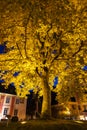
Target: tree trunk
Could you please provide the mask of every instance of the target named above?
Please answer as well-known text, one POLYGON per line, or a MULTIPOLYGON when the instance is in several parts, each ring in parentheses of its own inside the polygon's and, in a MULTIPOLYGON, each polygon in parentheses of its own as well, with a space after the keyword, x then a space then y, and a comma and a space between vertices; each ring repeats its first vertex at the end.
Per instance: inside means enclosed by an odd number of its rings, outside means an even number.
POLYGON ((43 80, 43 88, 42 86, 43 94, 43 100, 42 105, 41 118, 46 119, 50 119, 51 117, 51 94, 50 85, 49 87, 47 77, 45 77, 41 80, 43 80))

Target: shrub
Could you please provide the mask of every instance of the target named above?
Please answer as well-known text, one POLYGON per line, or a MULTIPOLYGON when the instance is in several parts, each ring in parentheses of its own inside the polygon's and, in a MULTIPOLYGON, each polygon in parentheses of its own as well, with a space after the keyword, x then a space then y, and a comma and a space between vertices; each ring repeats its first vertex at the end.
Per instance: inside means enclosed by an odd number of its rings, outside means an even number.
POLYGON ((17 122, 18 121, 18 117, 17 116, 13 116, 11 120, 13 122, 17 122))
POLYGON ((1 119, 1 122, 7 122, 9 120, 7 119, 1 119))

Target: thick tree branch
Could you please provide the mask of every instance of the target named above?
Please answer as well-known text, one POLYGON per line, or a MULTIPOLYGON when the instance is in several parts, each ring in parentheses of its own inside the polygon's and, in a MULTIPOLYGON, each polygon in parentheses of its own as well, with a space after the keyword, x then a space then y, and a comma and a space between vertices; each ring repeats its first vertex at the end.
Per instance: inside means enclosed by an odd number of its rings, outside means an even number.
POLYGON ((41 76, 41 75, 38 70, 38 67, 36 67, 36 73, 37 73, 40 78, 41 76))
POLYGON ((57 61, 58 57, 62 54, 62 46, 61 44, 57 55, 52 59, 51 63, 53 63, 56 59, 57 61))
POLYGON ((25 39, 24 43, 25 43, 24 47, 26 58, 28 58, 26 46, 27 44, 27 33, 28 35, 27 31, 27 27, 31 16, 31 11, 30 13, 25 24, 25 39))
POLYGON ((44 41, 41 41, 39 32, 37 35, 37 37, 41 45, 41 49, 40 47, 41 51, 44 47, 44 41))
POLYGON ((20 48, 17 42, 16 41, 16 45, 19 51, 20 56, 23 58, 20 48))
POLYGON ((77 55, 81 50, 83 46, 83 41, 81 41, 81 43, 78 49, 72 56, 73 57, 77 55))

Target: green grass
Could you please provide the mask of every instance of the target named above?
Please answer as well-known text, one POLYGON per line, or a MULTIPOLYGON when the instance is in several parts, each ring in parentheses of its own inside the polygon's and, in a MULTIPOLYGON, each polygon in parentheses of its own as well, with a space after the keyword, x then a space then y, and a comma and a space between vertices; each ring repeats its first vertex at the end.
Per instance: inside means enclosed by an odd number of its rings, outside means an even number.
POLYGON ((77 122, 69 120, 29 120, 31 121, 27 121, 27 123, 23 124, 21 124, 21 122, 16 123, 12 123, 12 122, 7 125, 6 123, 0 123, 0 130, 87 130, 87 122, 81 121, 82 122, 77 122))

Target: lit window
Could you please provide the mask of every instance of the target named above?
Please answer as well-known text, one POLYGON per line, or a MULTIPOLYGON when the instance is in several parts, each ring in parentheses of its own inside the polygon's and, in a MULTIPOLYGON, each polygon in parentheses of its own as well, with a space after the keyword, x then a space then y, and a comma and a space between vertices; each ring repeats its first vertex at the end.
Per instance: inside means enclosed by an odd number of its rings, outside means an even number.
POLYGON ((6 103, 9 103, 10 101, 10 97, 7 97, 6 99, 6 103))
POLYGON ((16 108, 14 111, 14 116, 17 116, 18 112, 18 110, 16 108))
POLYGON ((87 105, 83 105, 84 109, 84 111, 87 111, 87 105))
POLYGON ((8 113, 8 108, 4 108, 4 112, 3 115, 7 115, 8 113))

